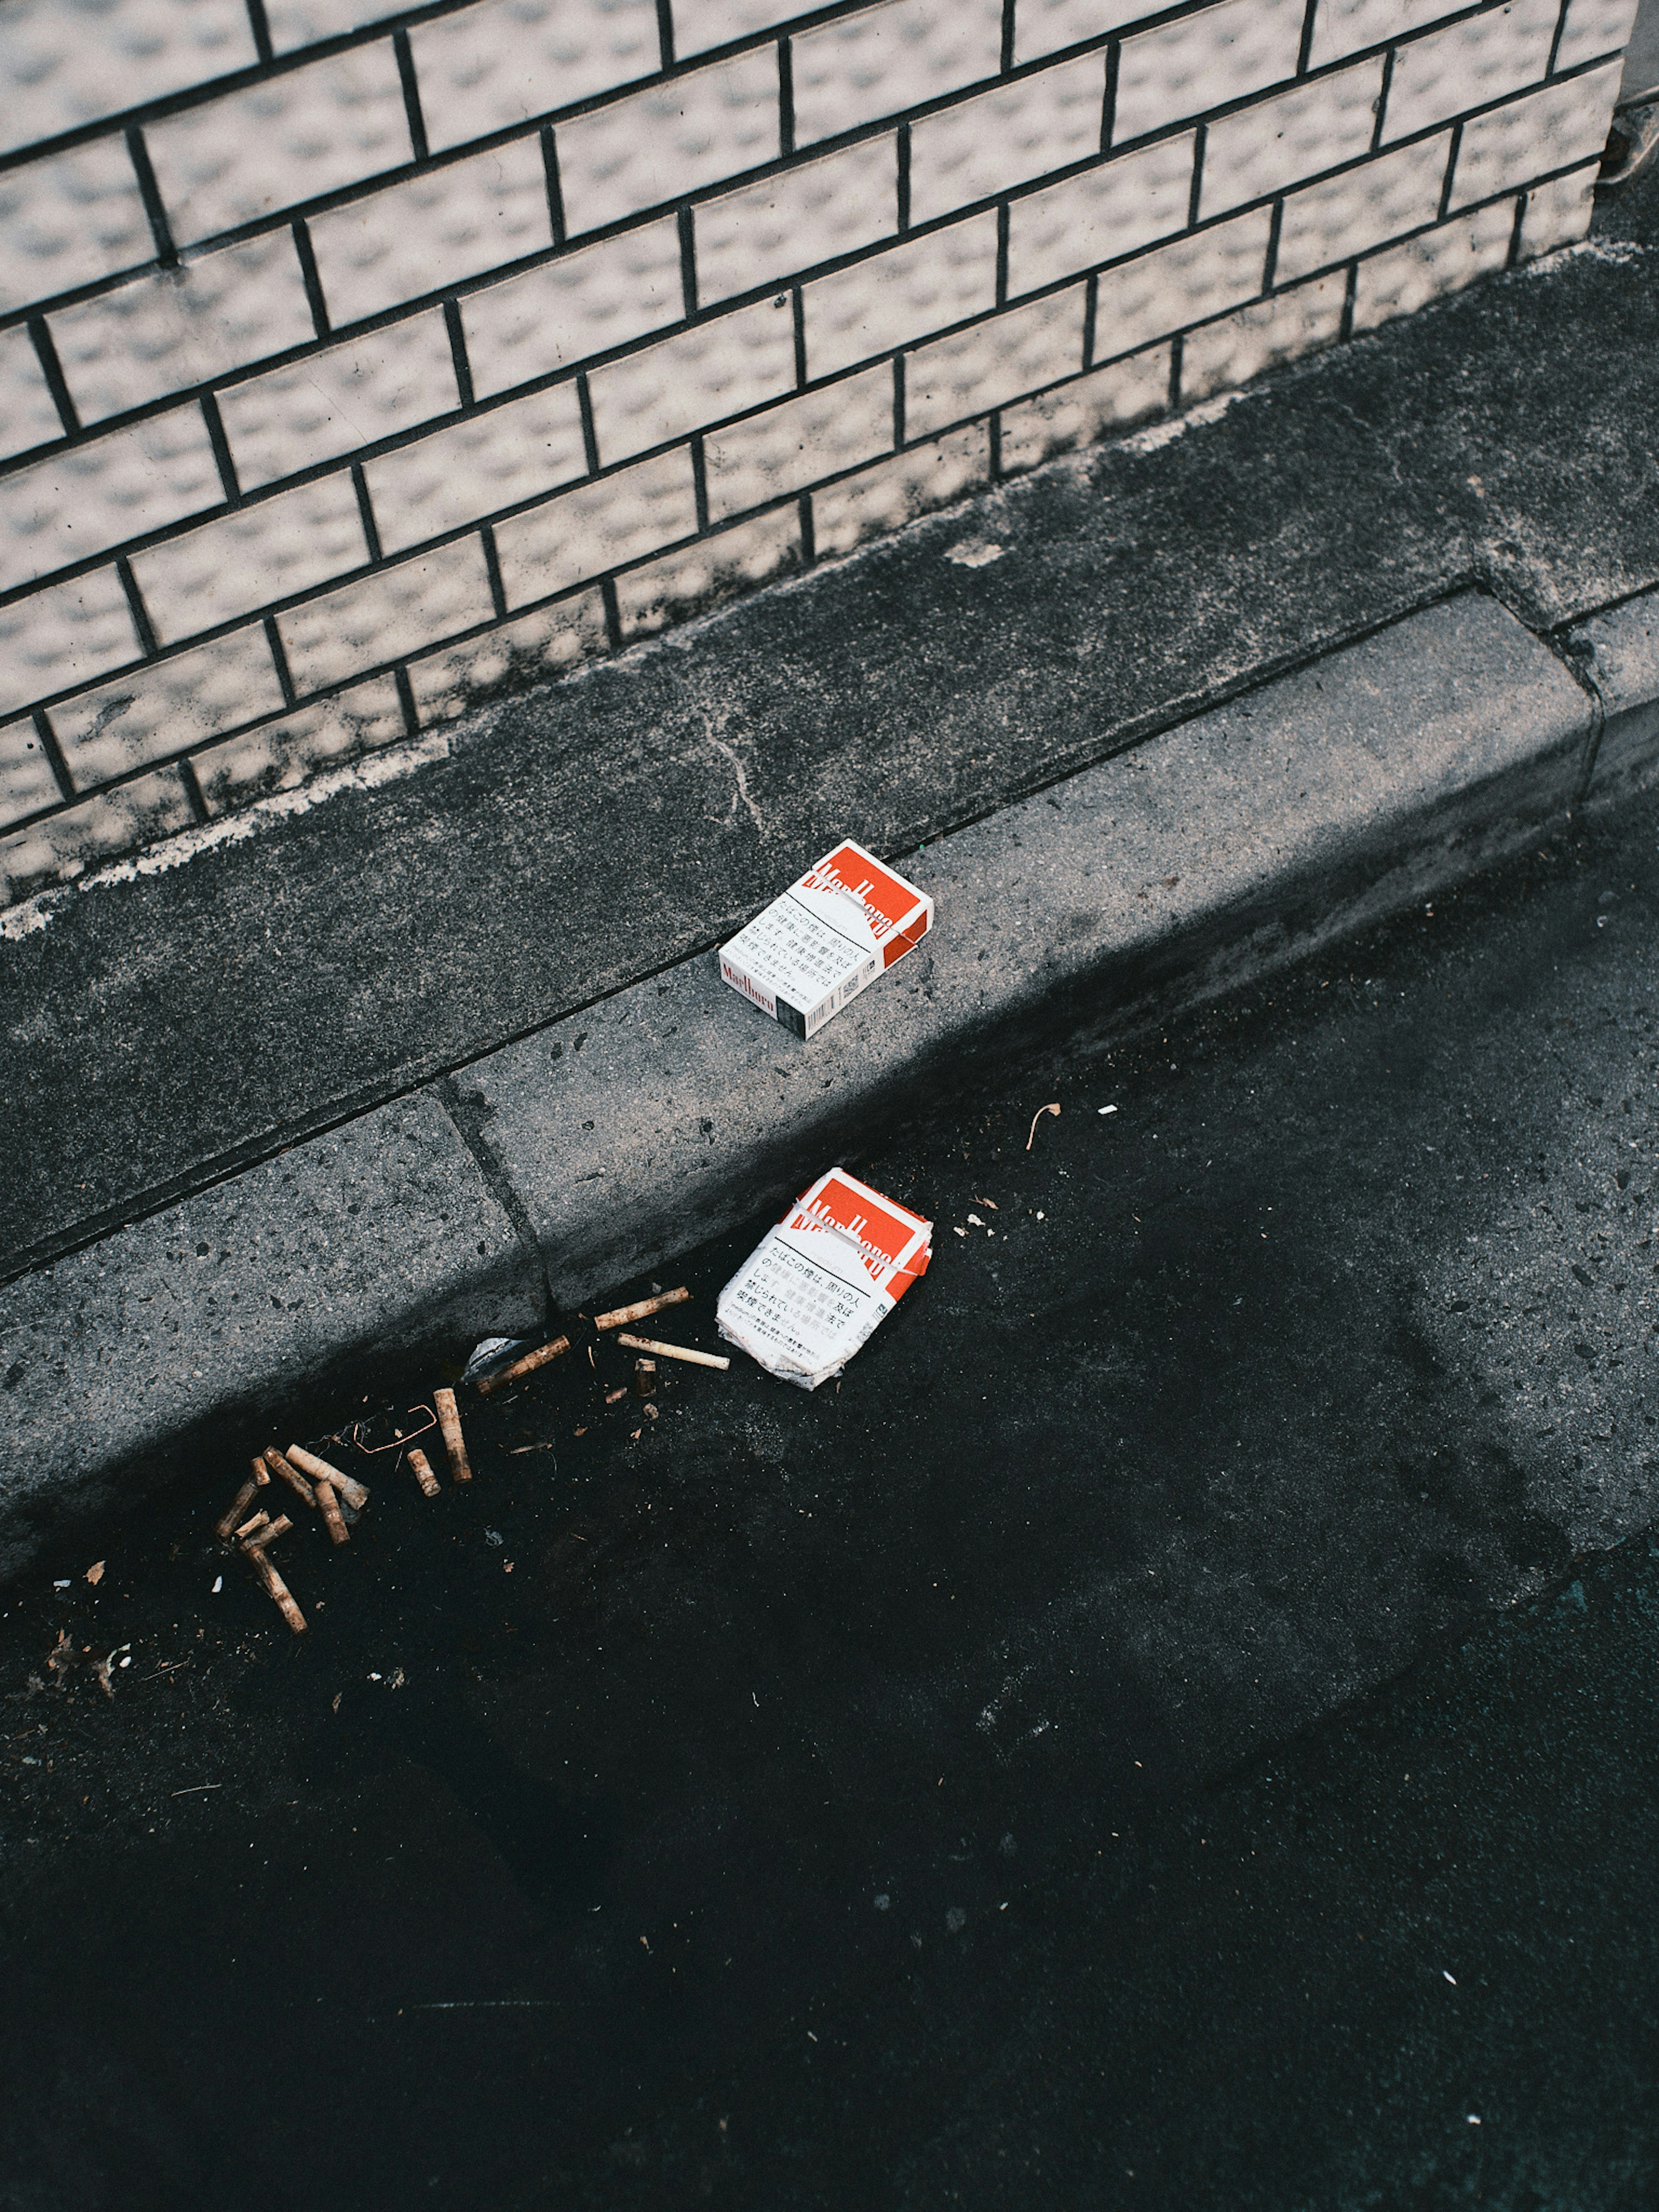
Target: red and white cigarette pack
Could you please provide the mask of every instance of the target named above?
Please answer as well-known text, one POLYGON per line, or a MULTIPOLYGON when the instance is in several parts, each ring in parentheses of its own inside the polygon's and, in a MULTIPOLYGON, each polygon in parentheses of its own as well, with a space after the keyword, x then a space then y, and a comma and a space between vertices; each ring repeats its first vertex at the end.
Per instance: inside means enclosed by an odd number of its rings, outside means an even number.
POLYGON ((800 1038, 808 1038, 879 974, 908 951, 933 924, 933 898, 895 873, 855 842, 846 839, 756 917, 720 951, 720 973, 730 985, 800 1038))
POLYGON ((840 1372, 930 1261, 932 1224, 838 1168, 821 1176, 766 1236, 720 1293, 716 1316, 720 1334, 780 1377, 810 1391, 840 1372))

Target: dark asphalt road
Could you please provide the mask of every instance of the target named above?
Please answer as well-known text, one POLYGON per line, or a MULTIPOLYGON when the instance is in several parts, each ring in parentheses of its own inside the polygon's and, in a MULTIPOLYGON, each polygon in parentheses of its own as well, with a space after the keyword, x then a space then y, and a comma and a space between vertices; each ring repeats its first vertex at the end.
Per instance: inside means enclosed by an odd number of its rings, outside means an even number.
MULTIPOLYGON (((654 1419, 601 1395, 628 1367, 612 1344, 469 1412, 478 1480, 428 1504, 391 1465, 346 1552, 307 1525, 277 1554, 314 1626, 297 1642, 207 1532, 224 1498, 174 1492, 1 1599, 0 2205, 12 2212, 567 2208, 1635 2208, 1659 2190, 1657 1553, 1650 1548, 1659 1280, 1650 1236, 1659 1097, 1659 806, 1644 805, 1334 957, 1096 1065, 1046 1068, 862 1162, 862 1172, 939 1223, 933 1269, 835 1389, 807 1400, 747 1368, 674 1375, 654 1419), (40 1687, 58 1632, 114 1661, 112 1701, 78 1657, 67 1689, 40 1687)), ((664 1334, 711 1342, 714 1294, 752 1235, 689 1258, 695 1302, 664 1334)))

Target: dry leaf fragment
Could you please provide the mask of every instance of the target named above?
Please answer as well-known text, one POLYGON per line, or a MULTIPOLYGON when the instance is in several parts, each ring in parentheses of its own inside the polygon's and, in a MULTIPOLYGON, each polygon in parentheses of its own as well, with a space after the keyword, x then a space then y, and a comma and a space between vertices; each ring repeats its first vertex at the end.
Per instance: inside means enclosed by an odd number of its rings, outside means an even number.
POLYGON ((90 1566, 86 1571, 85 1579, 89 1584, 95 1585, 100 1583, 104 1576, 106 1563, 101 1560, 90 1566))

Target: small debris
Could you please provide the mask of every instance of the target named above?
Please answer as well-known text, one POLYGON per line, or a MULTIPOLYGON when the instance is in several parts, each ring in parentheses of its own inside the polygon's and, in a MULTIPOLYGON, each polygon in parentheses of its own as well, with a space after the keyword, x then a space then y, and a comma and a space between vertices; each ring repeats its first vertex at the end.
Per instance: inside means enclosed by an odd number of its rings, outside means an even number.
POLYGON ((659 1417, 659 1408, 654 1404, 647 1403, 644 1407, 644 1413, 647 1418, 655 1419, 659 1417))
POLYGON ((538 1348, 497 1372, 480 1378, 476 1386, 480 1396, 486 1396, 511 1382, 534 1371, 565 1353, 571 1348, 568 1338, 562 1335, 538 1348))
POLYGON ((109 1658, 106 1657, 93 1662, 93 1672, 103 1693, 112 1700, 114 1696, 109 1658))
POLYGON ((596 1330, 605 1331, 645 1319, 659 1311, 689 1301, 691 1293, 686 1286, 680 1287, 594 1316, 592 1324, 596 1330))
POLYGON ((408 1455, 410 1468, 415 1475, 422 1494, 429 1498, 439 1494, 440 1484, 423 1451, 416 1447, 410 1449, 408 1455))
POLYGON ((723 1370, 730 1369, 729 1357, 711 1354, 696 1350, 641 1338, 625 1332, 619 1334, 617 1341, 634 1350, 684 1363, 702 1365, 723 1370))
POLYGON ((970 537, 946 550, 944 557, 954 564, 975 570, 1002 558, 1006 549, 1000 544, 976 537, 970 537))
POLYGON ((970 1212, 967 1218, 969 1225, 984 1228, 985 1224, 980 1216, 974 1212, 970 1212))
POLYGON ((86 1570, 85 1579, 88 1583, 95 1586, 102 1580, 105 1571, 106 1563, 100 1560, 86 1570))
POLYGON ((607 1406, 614 1404, 627 1396, 627 1387, 623 1385, 605 1392, 605 1402, 607 1406))
POLYGON ((657 1389, 656 1365, 653 1358, 641 1358, 635 1360, 633 1387, 635 1395, 641 1400, 654 1395, 657 1389))
POLYGON ((490 1368, 503 1353, 514 1351, 524 1340, 516 1340, 501 1337, 491 1337, 481 1340, 475 1347, 463 1371, 462 1378, 464 1382, 475 1380, 480 1373, 490 1368))
POLYGON ((1033 1117, 1026 1148, 1028 1152, 1031 1150, 1037 1122, 1046 1115, 1060 1115, 1061 1109, 1060 1103, 1055 1102, 1040 1108, 1033 1117))
POLYGON ((222 1593, 223 1586, 223 1577, 222 1574, 216 1576, 210 1592, 211 1595, 216 1595, 222 1593))
POLYGON ((1103 1116, 1115 1114, 1119 1109, 1115 1104, 1107 1104, 1097 1109, 1097 1114, 1103 1116))
POLYGON ((501 1532, 492 1528, 486 1528, 484 1531, 485 1540, 489 1545, 497 1547, 503 1546, 505 1540, 501 1532))
POLYGON ((470 1482, 472 1479, 454 1392, 447 1388, 440 1388, 434 1391, 434 1401, 449 1461, 452 1480, 457 1483, 470 1482))

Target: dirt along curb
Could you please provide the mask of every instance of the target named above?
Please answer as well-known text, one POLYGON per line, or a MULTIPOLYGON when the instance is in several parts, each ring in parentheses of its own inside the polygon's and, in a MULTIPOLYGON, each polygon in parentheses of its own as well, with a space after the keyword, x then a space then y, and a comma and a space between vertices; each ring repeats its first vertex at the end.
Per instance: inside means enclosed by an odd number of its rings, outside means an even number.
POLYGON ((254 1407, 263 1425, 368 1354, 453 1357, 479 1334, 529 1334, 568 1306, 786 1199, 817 1170, 936 1094, 1033 1047, 1126 1035, 1349 933, 1505 857, 1586 805, 1609 803, 1642 783, 1659 757, 1659 592, 1631 602, 1573 630, 1559 653, 1484 592, 1465 591, 939 841, 903 862, 938 901, 938 926, 920 948, 806 1045, 763 1018, 720 982, 712 955, 696 957, 0 1289, 0 1577, 19 1571, 67 1515, 89 1513, 193 1462, 267 1440, 240 1430, 254 1407))

